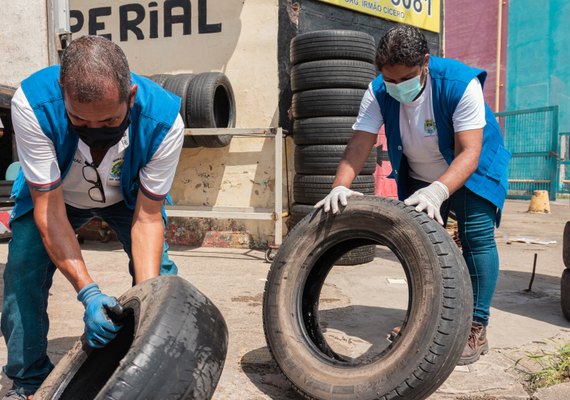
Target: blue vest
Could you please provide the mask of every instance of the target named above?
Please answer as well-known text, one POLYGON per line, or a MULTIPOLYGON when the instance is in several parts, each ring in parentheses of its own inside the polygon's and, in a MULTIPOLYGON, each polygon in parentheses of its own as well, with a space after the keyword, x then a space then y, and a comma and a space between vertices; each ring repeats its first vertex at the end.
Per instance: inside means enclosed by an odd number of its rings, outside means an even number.
MULTIPOLYGON (((139 186, 139 172, 151 159, 175 121, 180 109, 180 98, 162 89, 156 83, 132 73, 132 83, 138 86, 135 102, 130 112, 129 145, 125 151, 120 183, 121 191, 127 208, 134 209, 139 186)), ((70 131, 62 94, 58 81, 59 77, 59 66, 53 66, 38 71, 22 82, 21 86, 44 134, 51 140, 54 145, 62 181, 71 167, 78 145, 78 136, 70 131)), ((11 215, 11 221, 25 214, 33 209, 33 204, 25 178, 21 169, 13 185, 12 196, 15 200, 15 205, 11 215)))
MULTIPOLYGON (((454 147, 454 133, 452 117, 468 85, 477 76, 483 87, 487 73, 482 70, 470 67, 458 61, 430 56, 429 67, 432 89, 432 98, 434 114, 438 135, 439 150, 448 164, 452 162, 455 156, 454 147)), ((465 184, 467 188, 496 205, 499 211, 497 223, 500 219, 500 214, 507 194, 508 176, 508 163, 511 157, 510 152, 505 148, 501 130, 491 109, 485 104, 486 120, 486 125, 483 132, 483 142, 477 170, 470 177, 465 184)), ((408 176, 408 164, 403 151, 399 122, 400 103, 387 94, 383 79, 380 74, 372 83, 373 92, 380 106, 385 125, 389 156, 393 170, 390 177, 397 179, 398 195, 402 201, 408 194, 407 186, 408 176)))

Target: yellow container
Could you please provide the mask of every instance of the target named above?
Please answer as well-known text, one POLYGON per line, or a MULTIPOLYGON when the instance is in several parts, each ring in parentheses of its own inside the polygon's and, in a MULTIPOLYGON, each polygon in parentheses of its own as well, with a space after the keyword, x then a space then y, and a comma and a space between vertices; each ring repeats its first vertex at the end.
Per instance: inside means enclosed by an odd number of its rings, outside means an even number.
POLYGON ((544 190, 535 190, 532 195, 529 207, 528 212, 535 213, 550 213, 549 195, 548 191, 544 190))

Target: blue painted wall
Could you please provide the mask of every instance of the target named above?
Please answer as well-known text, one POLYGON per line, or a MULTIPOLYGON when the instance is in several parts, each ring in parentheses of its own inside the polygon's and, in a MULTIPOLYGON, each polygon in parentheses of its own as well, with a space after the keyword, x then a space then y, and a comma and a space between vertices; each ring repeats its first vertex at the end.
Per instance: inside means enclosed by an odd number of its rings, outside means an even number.
POLYGON ((560 106, 559 125, 559 131, 570 131, 570 1, 563 0, 538 1, 534 0, 509 1, 508 30, 506 104, 505 109, 509 111, 556 105, 560 106))

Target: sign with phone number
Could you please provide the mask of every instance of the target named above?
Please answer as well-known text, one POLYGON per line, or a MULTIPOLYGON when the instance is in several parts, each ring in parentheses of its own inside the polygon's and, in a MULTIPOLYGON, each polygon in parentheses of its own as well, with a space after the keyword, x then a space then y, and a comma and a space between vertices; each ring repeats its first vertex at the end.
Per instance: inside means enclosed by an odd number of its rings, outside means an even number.
POLYGON ((440 0, 319 0, 319 1, 350 9, 359 12, 394 21, 403 23, 434 32, 440 32, 440 0))

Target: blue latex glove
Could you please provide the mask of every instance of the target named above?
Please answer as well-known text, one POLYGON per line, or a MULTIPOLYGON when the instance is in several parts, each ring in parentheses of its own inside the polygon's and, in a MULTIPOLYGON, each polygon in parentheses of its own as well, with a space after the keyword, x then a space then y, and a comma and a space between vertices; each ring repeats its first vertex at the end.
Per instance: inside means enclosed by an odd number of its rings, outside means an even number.
POLYGON ((103 294, 96 283, 91 283, 80 290, 76 298, 82 302, 85 308, 84 318, 85 326, 85 335, 89 345, 95 348, 101 348, 107 345, 111 340, 115 338, 121 326, 112 322, 105 309, 115 307, 118 305, 117 299, 103 294))

